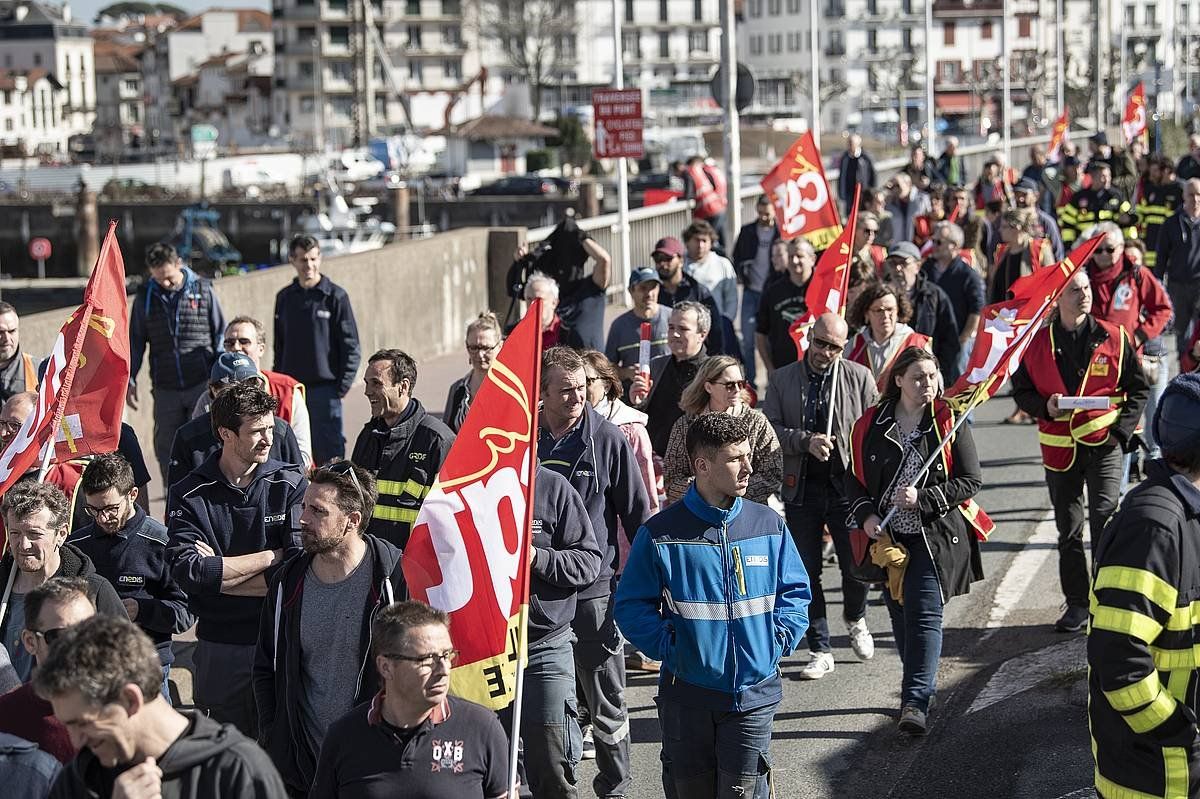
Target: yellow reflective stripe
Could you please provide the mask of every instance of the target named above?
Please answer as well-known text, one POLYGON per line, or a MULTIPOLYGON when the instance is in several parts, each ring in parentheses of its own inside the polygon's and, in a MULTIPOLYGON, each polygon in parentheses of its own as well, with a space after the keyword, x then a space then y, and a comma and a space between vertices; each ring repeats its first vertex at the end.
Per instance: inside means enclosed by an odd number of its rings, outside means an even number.
POLYGON ((1111 588, 1134 592, 1148 598, 1170 615, 1175 612, 1178 593, 1176 589, 1156 574, 1146 570, 1122 566, 1106 566, 1101 568, 1097 574, 1093 590, 1098 591, 1102 589, 1111 588))
POLYGON ((398 522, 412 524, 416 520, 419 510, 413 509, 398 508, 384 505, 376 504, 373 513, 374 518, 386 521, 398 522))
POLYGON ((1098 431, 1111 426, 1118 419, 1120 401, 1113 401, 1119 407, 1108 411, 1077 427, 1073 427, 1072 431, 1076 439, 1084 437, 1091 433, 1098 431))
POLYGON ((1119 689, 1103 692, 1110 705, 1117 711, 1127 712, 1148 704, 1163 690, 1157 672, 1153 671, 1139 681, 1119 689))
POLYGON ((1188 757, 1186 749, 1179 747, 1164 747, 1163 752, 1165 771, 1165 786, 1164 795, 1165 799, 1187 799, 1189 795, 1189 784, 1188 757))
POLYGON ((1073 447, 1075 443, 1074 439, 1068 435, 1056 435, 1039 431, 1038 438, 1040 443, 1048 446, 1069 447, 1073 447))
POLYGON ((573 465, 565 460, 551 459, 546 459, 544 460, 540 460, 540 465, 545 467, 560 466, 569 468, 573 465))
POLYGON ((1103 776, 1097 767, 1094 774, 1095 787, 1098 793, 1106 799, 1164 799, 1164 797, 1145 793, 1124 787, 1103 776))
POLYGON ((1186 606, 1174 608, 1171 617, 1167 622, 1166 629, 1173 631, 1185 631, 1190 629, 1194 625, 1198 610, 1200 612, 1200 601, 1196 601, 1186 606))
POLYGON ((1093 608, 1093 617, 1091 626, 1093 630, 1103 630, 1120 634, 1130 635, 1148 644, 1154 640, 1162 631, 1163 626, 1154 619, 1139 612, 1102 606, 1093 608))
POLYGON ((1159 726, 1171 716, 1177 704, 1175 699, 1165 690, 1160 687, 1160 691, 1151 703, 1140 711, 1123 717, 1135 733, 1143 734, 1149 732, 1159 726))
POLYGON ((1150 650, 1156 670, 1172 672, 1172 678, 1175 672, 1182 670, 1186 675, 1200 663, 1200 644, 1194 648, 1190 647, 1185 649, 1168 649, 1151 646, 1150 650))
MULTIPOLYGON (((1172 671, 1169 674, 1167 687, 1170 695, 1178 701, 1186 701, 1188 687, 1190 683, 1193 667, 1190 666, 1172 671)), ((1190 650, 1185 650, 1185 654, 1191 655, 1190 650)))
POLYGON ((381 479, 376 482, 378 493, 382 496, 397 496, 408 494, 421 500, 430 490, 430 486, 425 486, 414 480, 402 481, 385 480, 381 479))

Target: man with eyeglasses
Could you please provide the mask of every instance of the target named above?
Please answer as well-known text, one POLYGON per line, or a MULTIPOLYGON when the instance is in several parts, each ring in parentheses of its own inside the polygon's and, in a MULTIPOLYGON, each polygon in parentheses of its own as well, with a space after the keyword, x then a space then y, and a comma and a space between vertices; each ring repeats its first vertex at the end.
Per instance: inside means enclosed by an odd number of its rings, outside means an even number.
POLYGON ((852 247, 853 251, 853 260, 856 265, 861 265, 863 271, 877 276, 887 255, 887 248, 877 243, 880 232, 880 221, 878 216, 870 211, 861 211, 858 216, 852 247))
POLYGON ((629 728, 624 694, 625 670, 622 639, 612 619, 611 600, 618 563, 618 521, 628 535, 637 530, 649 515, 649 501, 633 451, 621 431, 587 403, 585 362, 575 350, 558 346, 544 353, 541 374, 542 409, 537 447, 540 464, 566 478, 582 500, 602 554, 599 575, 591 586, 580 591, 573 625, 577 640, 574 656, 576 677, 590 712, 599 773, 593 785, 598 797, 623 797, 631 788, 629 728))
POLYGON ((321 751, 310 799, 334 799, 338 797, 366 795, 402 799, 506 799, 510 796, 508 740, 494 712, 450 694, 451 670, 457 656, 451 640, 448 615, 417 601, 405 601, 383 608, 370 623, 374 645, 373 667, 378 670, 383 688, 368 702, 358 705, 330 727, 321 751))
POLYGON ((371 660, 370 621, 387 606, 406 595, 399 550, 387 542, 365 532, 378 494, 374 477, 346 460, 311 472, 299 521, 302 555, 289 559, 273 578, 263 608, 254 663, 254 689, 261 730, 260 739, 293 795, 304 796, 314 781, 318 754, 329 726, 357 705, 375 695, 380 688, 371 660))
MULTIPOLYGON (((89 584, 80 577, 55 577, 28 592, 23 601, 24 629, 20 632, 22 645, 37 665, 45 661, 51 646, 65 629, 95 615, 96 609, 91 598, 89 584)), ((55 717, 51 703, 37 695, 30 680, 18 688, 0 697, 0 732, 14 735, 36 744, 40 750, 51 755, 64 765, 76 757, 77 749, 65 725, 55 717)))
MULTIPOLYGON (((883 269, 883 278, 905 293, 913 309, 908 324, 915 332, 932 338, 932 347, 944 375, 952 374, 960 357, 960 347, 954 309, 948 295, 924 273, 918 248, 911 242, 899 242, 891 247, 883 269)), ((947 246, 942 239, 935 236, 932 242, 935 249, 947 246)))
POLYGON ((769 377, 776 369, 796 361, 799 355, 790 331, 790 325, 807 311, 806 294, 816 261, 815 249, 806 239, 799 237, 788 241, 789 258, 786 278, 772 283, 762 294, 756 318, 755 338, 757 351, 764 361, 769 377))
POLYGON ((187 596, 174 580, 167 555, 168 534, 165 526, 148 515, 136 502, 138 492, 130 464, 117 452, 96 457, 85 470, 79 484, 86 514, 94 521, 70 537, 70 542, 91 559, 99 573, 114 586, 130 618, 150 636, 158 651, 163 673, 162 695, 170 702, 168 677, 173 660, 172 636, 186 632, 196 620, 188 608, 187 596))
POLYGON ((299 467, 271 458, 277 401, 256 386, 238 382, 218 394, 211 409, 212 425, 221 442, 221 449, 169 490, 167 505, 170 555, 175 579, 188 594, 191 609, 198 618, 193 691, 195 704, 218 721, 233 723, 246 737, 257 738, 258 730, 252 675, 260 618, 269 583, 285 560, 300 550, 299 519, 307 482, 299 467))
POLYGON ((377 477, 378 493, 368 531, 403 550, 424 499, 432 487, 454 440, 454 433, 437 417, 427 412, 421 402, 413 396, 418 374, 416 362, 409 354, 397 349, 383 349, 370 356, 364 379, 364 392, 371 406, 371 418, 364 426, 355 443, 351 460, 377 477))
POLYGON ((879 399, 875 379, 867 367, 841 358, 848 339, 848 324, 838 314, 824 314, 809 328, 809 346, 803 360, 776 370, 771 379, 762 409, 775 430, 784 455, 784 472, 781 490, 787 524, 811 581, 812 599, 808 632, 809 661, 799 672, 800 679, 815 680, 835 670, 822 583, 822 534, 827 527, 834 544, 841 572, 842 608, 852 650, 860 660, 870 660, 874 653, 874 642, 866 623, 867 587, 848 572, 852 559, 847 521, 850 506, 842 488, 849 458, 850 434, 857 419, 879 399), (833 422, 831 433, 825 433, 831 415, 833 422), (834 364, 839 362, 834 392, 834 364))
POLYGON ((951 385, 965 368, 984 303, 985 289, 983 279, 961 256, 965 233, 958 224, 943 222, 934 227, 933 251, 922 267, 922 271, 928 280, 943 290, 950 301, 956 326, 955 337, 949 344, 957 344, 952 360, 941 360, 951 357, 949 351, 937 352, 945 344, 938 340, 938 332, 933 332, 935 348, 947 386, 951 385))
POLYGON ((699 302, 707 308, 714 323, 708 338, 709 352, 724 353, 724 337, 721 325, 715 323, 720 317, 716 301, 709 290, 686 274, 683 267, 687 251, 683 243, 675 237, 666 237, 656 242, 651 257, 660 280, 658 302, 670 309, 683 302, 699 302))
MULTIPOLYGON (((223 391, 236 384, 246 384, 263 389, 262 376, 248 356, 237 352, 225 352, 215 361, 210 377, 208 397, 210 401, 202 413, 180 427, 173 442, 167 476, 168 488, 182 480, 199 467, 212 455, 221 449, 221 442, 213 426, 211 413, 212 401, 223 391)), ((270 453, 272 459, 304 468, 311 464, 311 454, 308 461, 292 428, 282 417, 275 415, 273 419, 273 431, 270 453)))
POLYGON ((75 546, 66 542, 68 531, 69 507, 66 497, 58 487, 23 479, 6 492, 0 505, 7 533, 7 548, 0 565, 0 638, 6 647, 15 670, 22 680, 28 680, 32 667, 31 655, 21 642, 20 633, 28 623, 24 615, 24 598, 30 591, 54 577, 79 577, 85 580, 99 613, 127 617, 125 607, 111 584, 98 573, 90 558, 75 546))
MULTIPOLYGON (((256 369, 264 389, 279 401, 277 417, 291 426, 302 455, 301 467, 307 468, 312 465, 312 438, 309 414, 307 407, 304 384, 289 375, 261 368, 266 349, 265 327, 258 320, 248 316, 239 316, 231 320, 225 330, 223 345, 225 352, 243 355, 250 360, 256 369)), ((199 399, 193 412, 193 420, 209 410, 214 392, 210 381, 210 391, 199 399)))

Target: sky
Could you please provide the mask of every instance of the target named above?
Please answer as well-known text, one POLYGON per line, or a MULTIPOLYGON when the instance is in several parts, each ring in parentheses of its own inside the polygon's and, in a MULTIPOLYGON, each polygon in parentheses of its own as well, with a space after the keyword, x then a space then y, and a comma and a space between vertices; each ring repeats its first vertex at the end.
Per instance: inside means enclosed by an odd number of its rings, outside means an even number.
MULTIPOLYGON (((201 0, 167 0, 172 4, 188 11, 194 13, 213 7, 231 8, 236 7, 255 8, 270 11, 270 0, 236 0, 205 2, 201 0)), ((90 24, 99 10, 112 4, 113 0, 75 0, 70 3, 74 18, 86 21, 90 24)), ((53 4, 59 0, 51 0, 53 4)))

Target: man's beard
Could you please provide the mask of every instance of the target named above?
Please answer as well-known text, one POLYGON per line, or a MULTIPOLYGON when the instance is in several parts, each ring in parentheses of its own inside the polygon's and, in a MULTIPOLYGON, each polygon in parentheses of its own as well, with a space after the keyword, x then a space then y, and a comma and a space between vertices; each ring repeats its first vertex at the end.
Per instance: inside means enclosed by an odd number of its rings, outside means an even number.
POLYGON ((306 554, 315 555, 326 554, 336 549, 341 543, 343 537, 319 537, 315 535, 306 536, 302 533, 302 547, 306 554))

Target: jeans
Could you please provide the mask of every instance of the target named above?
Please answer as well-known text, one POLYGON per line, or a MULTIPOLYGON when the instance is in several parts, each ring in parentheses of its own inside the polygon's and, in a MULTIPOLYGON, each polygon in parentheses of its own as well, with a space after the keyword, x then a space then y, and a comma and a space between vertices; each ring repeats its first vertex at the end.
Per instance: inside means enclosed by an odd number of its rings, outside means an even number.
POLYGON ((745 287, 742 295, 740 317, 741 349, 746 379, 753 385, 756 380, 756 352, 755 343, 756 319, 762 293, 745 287))
MULTIPOLYGON (((522 783, 527 784, 537 799, 576 799, 577 768, 582 754, 582 735, 579 727, 575 688, 575 675, 570 631, 566 630, 550 639, 544 639, 530 646, 524 680, 520 734, 522 746, 524 774, 522 783)), ((512 705, 499 712, 500 720, 511 736, 512 726, 512 705)))
POLYGON ((191 419, 195 405, 201 394, 207 390, 207 382, 202 382, 184 389, 152 387, 151 392, 153 400, 153 444, 155 457, 158 462, 165 490, 168 486, 168 471, 171 451, 177 429, 191 419))
POLYGON ((709 710, 682 705, 658 697, 657 701, 663 744, 662 754, 664 795, 668 799, 768 799, 771 763, 769 751, 773 721, 778 705, 774 704, 743 712, 709 710))
POLYGON ((252 682, 252 674, 256 645, 220 643, 199 639, 193 654, 194 670, 193 692, 195 705, 216 721, 235 725, 239 731, 253 740, 258 739, 258 717, 252 682))
POLYGON ((1076 461, 1067 472, 1044 471, 1046 478, 1058 533, 1059 569, 1061 585, 1067 604, 1076 607, 1087 607, 1091 580, 1083 541, 1084 523, 1084 489, 1086 484, 1088 500, 1088 520, 1093 547, 1117 506, 1123 459, 1121 449, 1113 443, 1096 447, 1076 445, 1076 461))
POLYGON ((1166 288, 1174 310, 1174 330, 1177 346, 1177 353, 1181 354, 1185 352, 1187 347, 1189 329, 1200 314, 1200 280, 1182 281, 1168 276, 1166 288))
POLYGON ((166 700, 169 706, 172 702, 169 687, 169 681, 170 665, 161 665, 162 675, 161 693, 166 700))
POLYGON ((903 578, 903 605, 892 598, 890 592, 884 591, 885 600, 891 619, 894 638, 903 666, 901 693, 901 706, 915 706, 923 712, 928 712, 930 702, 936 691, 937 668, 943 641, 943 598, 935 566, 923 537, 907 536, 900 541, 908 549, 909 558, 903 578))
POLYGON ((326 382, 306 386, 306 405, 309 412, 314 466, 327 463, 331 460, 345 457, 345 441, 343 429, 342 401, 338 394, 338 387, 336 383, 326 382))
POLYGON ((577 639, 574 649, 574 660, 577 685, 590 714, 596 753, 597 775, 592 784, 597 797, 624 796, 631 787, 629 724, 624 694, 625 682, 625 666, 622 638, 612 617, 612 596, 579 599, 573 626, 577 639))
POLYGON ((843 605, 843 617, 848 625, 863 618, 867 608, 868 586, 850 576, 848 569, 853 557, 846 523, 849 507, 845 498, 837 495, 828 481, 812 481, 805 482, 802 504, 785 504, 786 521, 810 579, 812 598, 809 608, 809 627, 806 634, 810 652, 830 652, 831 648, 825 599, 822 586, 822 532, 827 525, 834 544, 842 577, 843 605))

